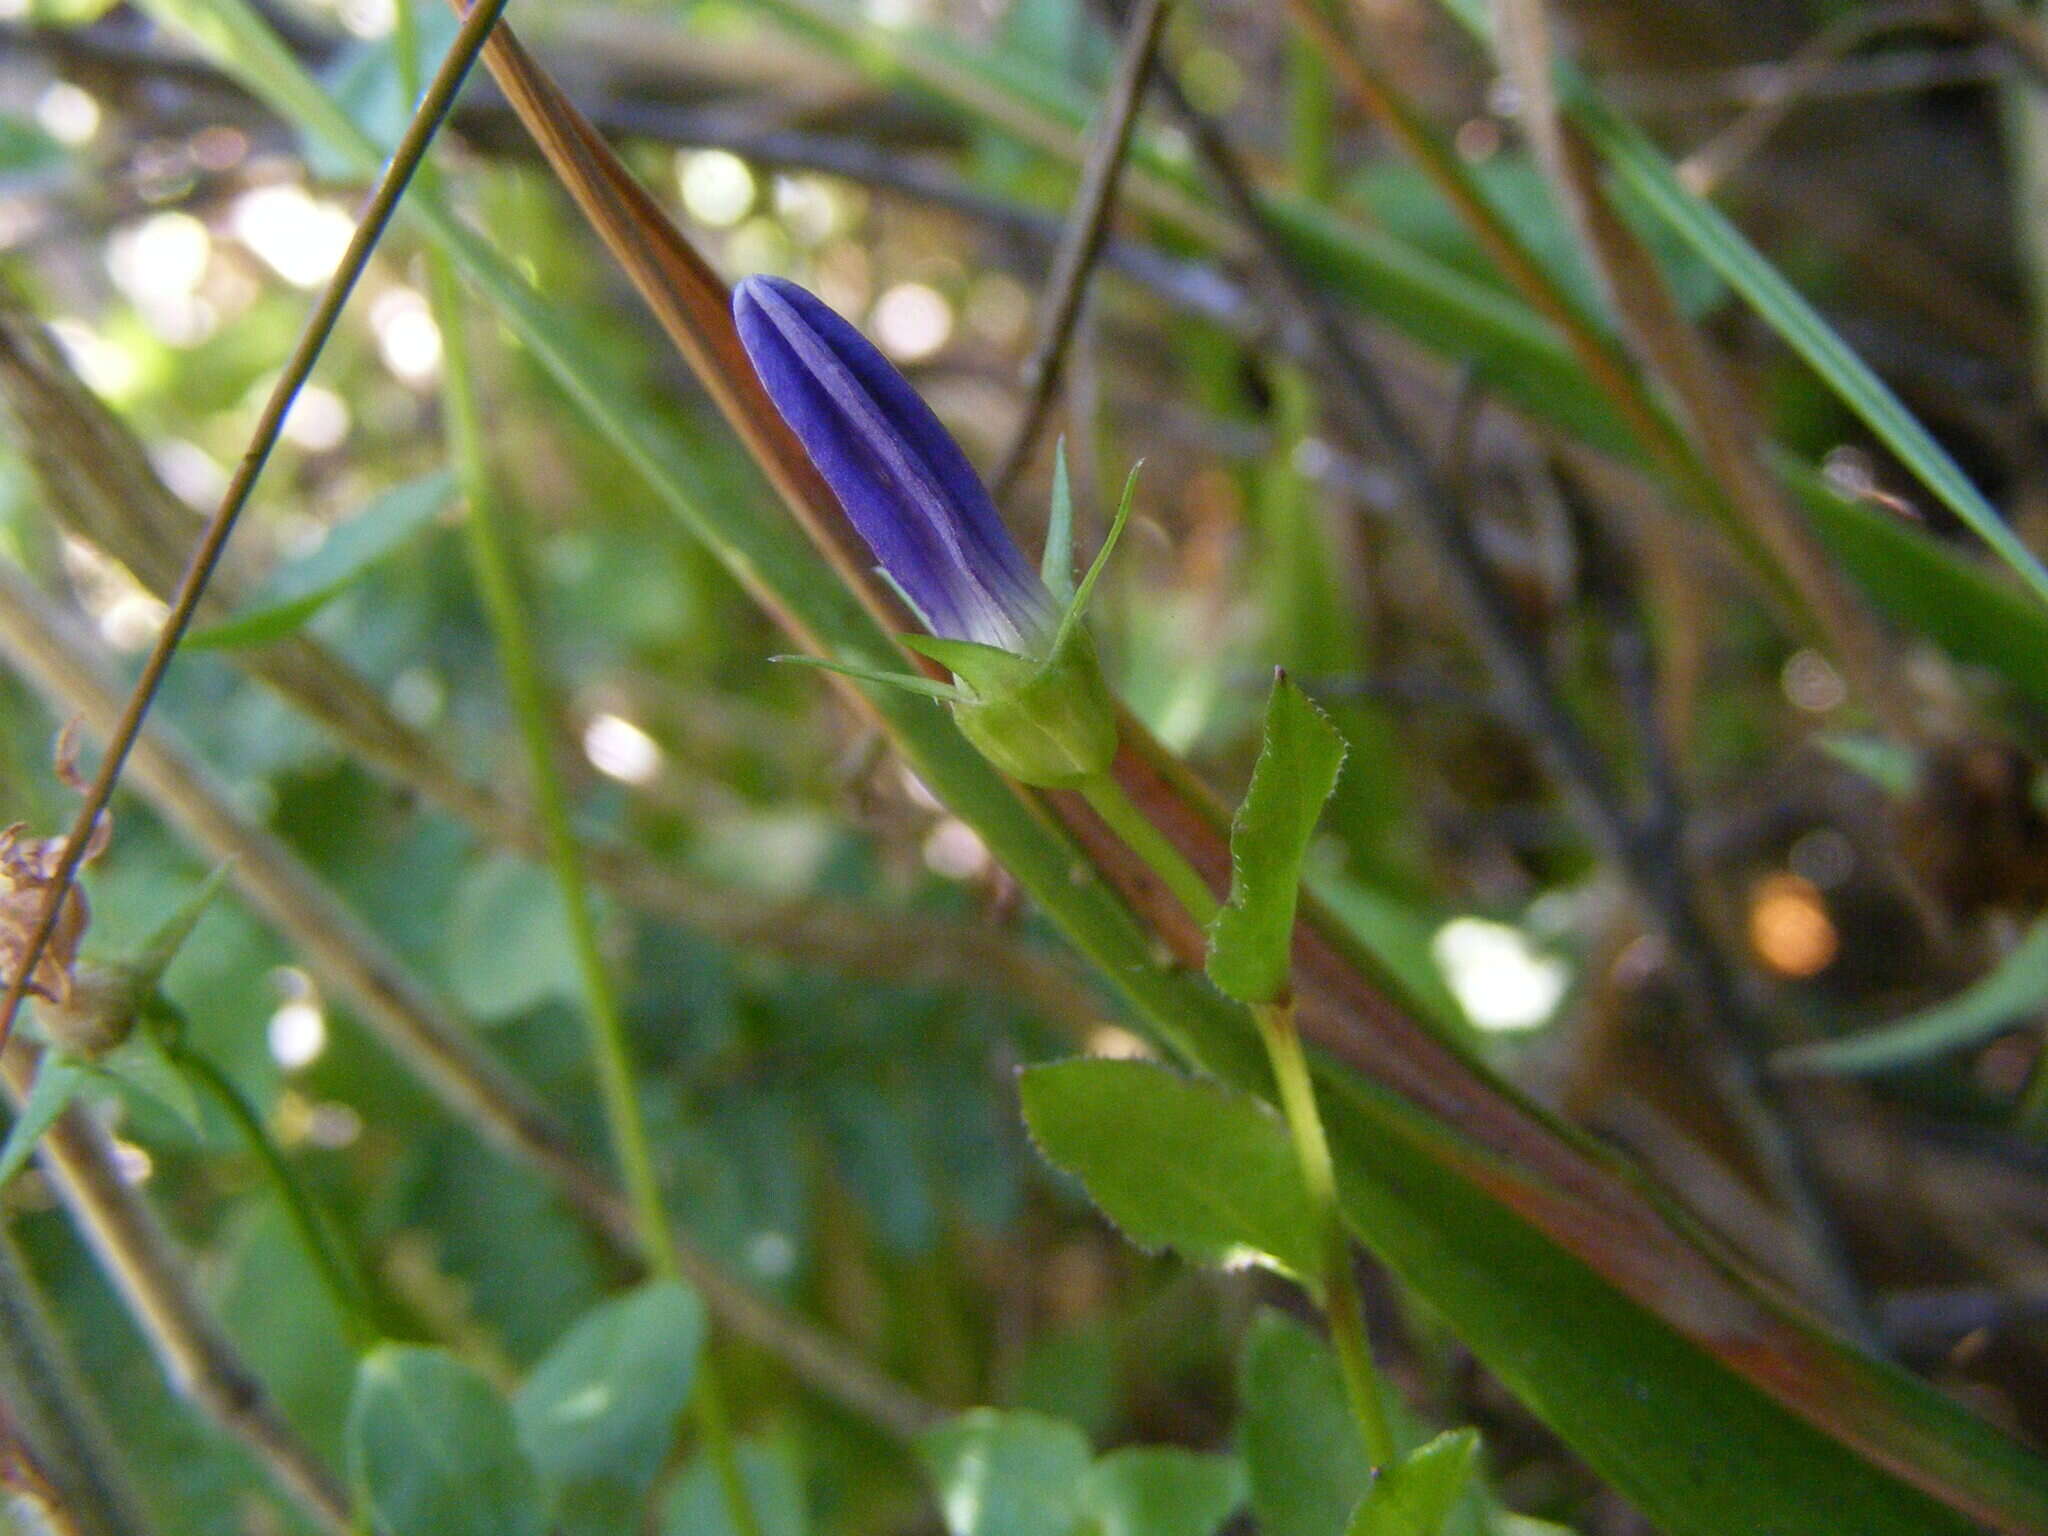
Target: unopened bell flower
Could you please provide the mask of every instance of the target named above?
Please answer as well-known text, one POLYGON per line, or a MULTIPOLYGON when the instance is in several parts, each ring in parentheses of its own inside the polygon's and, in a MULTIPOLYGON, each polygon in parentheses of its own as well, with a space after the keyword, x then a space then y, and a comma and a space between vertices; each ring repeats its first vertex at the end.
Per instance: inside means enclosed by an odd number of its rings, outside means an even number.
POLYGON ((1092 584, 1128 511, 1128 491, 1109 541, 1077 591, 1071 584, 1064 522, 1050 544, 1046 574, 1033 573, 964 454, 917 392, 859 331, 812 294, 786 279, 755 275, 736 285, 733 310, 739 336, 770 398, 897 589, 917 611, 932 633, 902 637, 905 644, 948 667, 959 681, 955 688, 831 663, 834 669, 931 693, 948 701, 964 734, 998 767, 1023 782, 1050 787, 1077 787, 1105 773, 1117 747, 1116 716, 1081 615, 1092 584))

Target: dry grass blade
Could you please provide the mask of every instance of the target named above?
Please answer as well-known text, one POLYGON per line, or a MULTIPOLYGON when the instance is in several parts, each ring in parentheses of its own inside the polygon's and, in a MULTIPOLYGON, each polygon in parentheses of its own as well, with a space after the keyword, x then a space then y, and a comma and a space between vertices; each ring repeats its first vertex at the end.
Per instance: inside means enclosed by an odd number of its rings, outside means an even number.
POLYGON ((1712 350, 1682 315, 1654 258, 1615 209, 1601 182, 1598 159, 1579 132, 1562 118, 1553 86, 1553 60, 1545 0, 1497 0, 1498 38, 1503 66, 1518 87, 1522 123, 1547 178, 1579 235, 1579 241, 1634 346, 1678 401, 1710 471, 1790 581, 1852 688, 1902 740, 1916 741, 1922 733, 1898 684, 1887 641, 1868 611, 1847 586, 1761 457, 1761 434, 1712 350))

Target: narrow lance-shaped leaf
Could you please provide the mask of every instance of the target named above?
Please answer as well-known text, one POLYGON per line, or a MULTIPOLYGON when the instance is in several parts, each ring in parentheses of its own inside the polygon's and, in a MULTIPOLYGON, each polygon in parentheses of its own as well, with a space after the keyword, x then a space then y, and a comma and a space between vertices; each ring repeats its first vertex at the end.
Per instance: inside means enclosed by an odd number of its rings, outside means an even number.
POLYGON ((1807 1074, 1849 1074, 1874 1073, 1906 1067, 1951 1050, 1978 1043, 2016 1025, 2048 1005, 2048 920, 2036 924, 2019 944, 1985 977, 1942 1003, 1877 1028, 1781 1053, 1775 1063, 1779 1070, 1807 1074))
POLYGON ((194 631, 184 642, 188 647, 231 647, 269 643, 297 630, 340 593, 397 550, 448 505, 454 489, 451 475, 438 472, 390 489, 359 514, 334 526, 312 552, 278 566, 242 609, 222 621, 194 631))
POLYGON ((1337 781, 1345 754, 1344 741, 1326 716, 1284 673, 1277 674, 1268 704, 1261 750, 1245 797, 1234 820, 1230 841, 1233 870, 1230 899, 1211 924, 1207 968, 1210 978, 1225 993, 1246 1003, 1274 1002, 1286 994, 1290 950, 1303 861, 1315 824, 1337 781))
POLYGON ((18 1111, 0 1151, 0 1187, 4 1187, 26 1163, 44 1133, 51 1127, 87 1081, 89 1075, 79 1064, 53 1050, 42 1057, 28 1095, 18 1111))

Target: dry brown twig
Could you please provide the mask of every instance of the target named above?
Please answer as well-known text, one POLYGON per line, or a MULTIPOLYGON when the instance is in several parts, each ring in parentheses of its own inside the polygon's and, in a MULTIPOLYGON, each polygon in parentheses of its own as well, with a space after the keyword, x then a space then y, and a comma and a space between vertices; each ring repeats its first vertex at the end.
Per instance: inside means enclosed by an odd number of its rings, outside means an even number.
POLYGON ((1017 427, 991 479, 991 491, 999 502, 1006 499, 1041 433, 1057 390, 1095 263, 1103 248, 1137 114, 1148 84, 1168 8, 1168 0, 1140 0, 1129 26, 1100 122, 1094 131, 1068 221, 1047 282, 1037 340, 1020 373, 1027 397, 1017 427))

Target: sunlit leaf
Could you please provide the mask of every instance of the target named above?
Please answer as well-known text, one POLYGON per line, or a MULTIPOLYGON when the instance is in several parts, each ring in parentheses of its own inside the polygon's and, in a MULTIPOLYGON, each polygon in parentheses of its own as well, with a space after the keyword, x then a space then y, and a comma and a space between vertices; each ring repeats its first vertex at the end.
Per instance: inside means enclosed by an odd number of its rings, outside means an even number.
POLYGON ((1263 1104, 1212 1083, 1199 1082, 1150 1063, 1115 1060, 1075 1060, 1026 1069, 1019 1089, 1027 1125, 1047 1160, 1078 1177, 1096 1204, 1135 1242, 1148 1247, 1170 1247, 1199 1263, 1230 1264, 1258 1257, 1298 1277, 1317 1272, 1316 1225, 1284 1127, 1263 1104))
POLYGON ((1479 1435, 1472 1429, 1447 1432, 1412 1451, 1378 1475, 1350 1519, 1344 1536, 1440 1536, 1472 1473, 1479 1446, 1479 1435))
POLYGON ((1107 1453, 1090 1470, 1082 1488, 1081 1503, 1100 1536, 1209 1536, 1226 1522, 1244 1500, 1244 1473, 1236 1459, 1166 1447, 1134 1446, 1107 1453))
POLYGON ((1072 1536, 1082 1513, 1081 1490, 1093 1458, 1086 1437, 1073 1425, 1028 1412, 980 1409, 968 1412, 918 1437, 918 1451, 936 1492, 940 1512, 950 1536, 1072 1536))
POLYGON ((520 1444, 544 1481, 556 1486, 600 1477, 636 1491, 648 1488, 675 1437, 679 1420, 692 1390, 705 1333, 704 1307, 694 1293, 674 1281, 654 1281, 604 1303, 580 1320, 533 1370, 514 1398, 513 1408, 520 1444))

